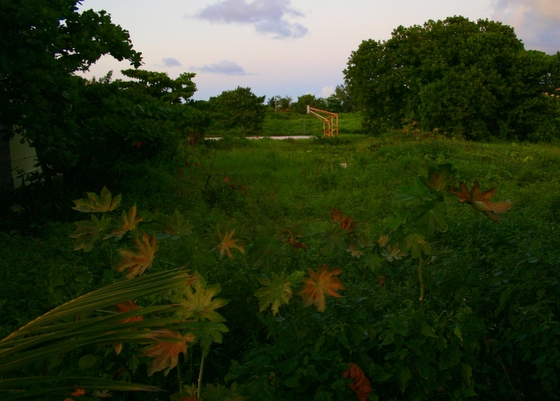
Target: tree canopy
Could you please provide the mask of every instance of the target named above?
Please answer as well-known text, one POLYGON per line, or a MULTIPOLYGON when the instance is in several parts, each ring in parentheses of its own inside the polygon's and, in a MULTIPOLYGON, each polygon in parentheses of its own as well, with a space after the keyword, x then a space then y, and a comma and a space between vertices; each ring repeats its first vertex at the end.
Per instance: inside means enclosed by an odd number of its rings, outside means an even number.
POLYGON ((222 92, 219 96, 210 98, 209 102, 214 113, 214 116, 218 123, 226 129, 232 129, 238 127, 242 129, 243 135, 252 134, 259 134, 262 130, 263 123, 266 113, 265 96, 260 97, 256 95, 248 88, 239 87, 234 90, 226 91, 222 92))
POLYGON ((415 122, 425 129, 461 135, 471 139, 479 139, 491 136, 506 138, 525 138, 538 134, 544 123, 554 121, 555 105, 544 95, 560 85, 558 70, 560 55, 552 56, 536 51, 527 51, 510 26, 487 20, 470 21, 463 17, 455 16, 442 21, 428 21, 423 26, 397 27, 388 41, 365 40, 350 56, 345 72, 345 80, 354 100, 363 113, 365 128, 369 130, 396 128, 415 122))
POLYGON ((153 156, 173 153, 191 128, 201 132, 207 123, 204 113, 192 107, 190 99, 196 90, 192 73, 184 73, 172 80, 166 73, 141 70, 141 53, 134 50, 128 32, 112 22, 106 11, 78 11, 76 0, 50 1, 32 0, 0 1, 0 33, 2 40, 0 51, 0 126, 5 128, 0 137, 8 138, 19 131, 36 151, 43 178, 48 184, 55 175, 61 174, 73 184, 94 179, 109 179, 116 163, 141 161, 153 156), (86 70, 103 55, 110 55, 119 60, 128 60, 133 68, 121 72, 130 80, 111 80, 111 73, 100 79, 86 80, 73 73, 86 70))
POLYGON ((7 131, 0 134, 4 137, 13 135, 14 129, 19 130, 35 149, 45 178, 50 178, 60 169, 73 164, 77 157, 67 139, 73 136, 78 129, 73 107, 77 100, 78 92, 84 80, 72 74, 76 71, 85 71, 103 55, 108 54, 119 60, 128 60, 134 68, 141 65, 141 53, 134 50, 128 32, 112 22, 109 15, 105 11, 96 12, 92 10, 78 12, 77 0, 46 1, 42 0, 0 0, 0 36, 2 40, 0 51, 0 121, 7 131))

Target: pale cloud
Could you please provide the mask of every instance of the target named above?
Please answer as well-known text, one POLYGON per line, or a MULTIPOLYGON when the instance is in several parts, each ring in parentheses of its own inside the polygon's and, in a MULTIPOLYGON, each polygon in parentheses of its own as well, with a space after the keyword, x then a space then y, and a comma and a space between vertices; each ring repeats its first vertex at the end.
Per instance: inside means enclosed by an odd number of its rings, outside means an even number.
POLYGON ((329 97, 335 93, 335 90, 333 86, 331 85, 327 86, 324 86, 321 91, 318 97, 322 98, 326 98, 325 99, 329 97))
POLYGON ((162 61, 165 66, 168 67, 179 67, 182 65, 177 59, 170 57, 166 58, 165 57, 162 61))
POLYGON ((255 0, 251 1, 243 0, 222 0, 199 11, 196 15, 197 19, 207 20, 211 22, 222 23, 229 23, 248 24, 253 25, 258 32, 264 34, 272 34, 276 38, 298 38, 304 36, 308 33, 308 29, 302 24, 291 22, 290 19, 296 17, 304 17, 303 13, 291 7, 291 0, 255 0))
POLYGON ((234 75, 238 76, 255 75, 251 73, 246 72, 243 67, 234 62, 226 60, 221 60, 220 62, 209 65, 204 65, 200 67, 190 67, 190 69, 204 73, 210 73, 224 75, 234 75))
POLYGON ((560 50, 560 1, 556 0, 494 0, 494 6, 493 19, 498 20, 508 25, 513 26, 519 38, 523 40, 526 49, 535 49, 544 51, 548 53, 555 53, 560 50))

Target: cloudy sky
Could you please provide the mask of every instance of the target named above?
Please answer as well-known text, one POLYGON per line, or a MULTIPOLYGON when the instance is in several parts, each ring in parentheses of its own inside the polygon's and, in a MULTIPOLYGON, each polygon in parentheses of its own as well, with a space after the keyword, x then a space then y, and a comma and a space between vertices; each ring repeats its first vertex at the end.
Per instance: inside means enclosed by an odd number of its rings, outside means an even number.
MULTIPOLYGON (((367 39, 386 40, 398 25, 408 26, 459 14, 474 21, 489 18, 512 26, 527 49, 536 49, 552 54, 560 50, 560 0, 289 0, 83 0, 81 9, 105 10, 112 16, 112 21, 129 31, 135 49, 143 53, 144 69, 166 72, 173 78, 184 72, 196 72, 194 80, 198 89, 194 98, 204 100, 240 86, 250 87, 255 94, 269 98, 276 95, 296 98, 307 93, 325 97, 331 94, 335 86, 343 83, 343 72, 351 52, 367 39)), ((119 71, 130 66, 107 57, 100 60, 86 75, 100 77, 112 69, 117 79, 119 71)))

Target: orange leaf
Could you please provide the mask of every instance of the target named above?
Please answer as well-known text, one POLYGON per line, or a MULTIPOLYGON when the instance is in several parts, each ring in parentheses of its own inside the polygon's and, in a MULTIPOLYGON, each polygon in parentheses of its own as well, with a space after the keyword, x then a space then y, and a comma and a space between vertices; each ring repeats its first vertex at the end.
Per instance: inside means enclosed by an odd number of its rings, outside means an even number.
POLYGON ((154 373, 165 369, 164 374, 166 377, 170 370, 177 366, 179 354, 181 353, 186 354, 187 346, 186 342, 195 342, 195 334, 189 333, 182 335, 177 331, 167 330, 162 330, 157 337, 158 343, 143 350, 143 355, 155 358, 148 368, 147 376, 151 376, 154 373))
POLYGON ((355 244, 350 244, 350 246, 345 250, 348 252, 354 257, 359 258, 363 255, 364 252, 357 249, 355 244))
POLYGON ((244 248, 242 244, 238 243, 238 239, 234 239, 235 231, 234 227, 231 229, 225 228, 225 232, 222 231, 222 227, 217 227, 216 233, 220 241, 218 245, 215 249, 217 249, 219 253, 221 260, 226 255, 229 259, 233 258, 232 250, 235 249, 244 254, 245 252, 244 248))
POLYGON ((369 379, 365 375, 363 371, 360 367, 353 363, 348 363, 349 369, 341 374, 345 378, 349 378, 353 382, 349 384, 350 389, 354 391, 357 395, 359 401, 367 401, 368 398, 372 391, 371 385, 369 379))
POLYGON ((106 239, 113 237, 120 239, 123 235, 129 231, 134 231, 137 227, 138 223, 142 221, 143 218, 137 217, 137 208, 135 203, 129 210, 128 214, 123 211, 122 216, 122 221, 119 225, 115 225, 112 230, 109 234, 105 236, 105 240, 106 239))
POLYGON ((285 242, 289 245, 294 249, 308 249, 308 246, 303 243, 298 241, 298 237, 291 230, 287 229, 286 228, 285 232, 287 235, 285 242))
POLYGON ((150 238, 146 233, 142 233, 141 239, 135 239, 136 250, 120 249, 118 250, 123 259, 115 269, 120 272, 124 270, 127 270, 126 278, 131 278, 141 274, 152 265, 155 254, 158 248, 157 245, 157 240, 154 234, 150 238))
POLYGON ((391 238, 390 238, 389 234, 384 233, 386 232, 381 232, 380 236, 377 242, 379 243, 381 247, 386 247, 389 242, 391 238))
POLYGON ((70 394, 73 396, 81 396, 85 395, 85 389, 81 388, 79 388, 75 390, 70 394))
MULTIPOLYGON (((125 301, 127 302, 119 303, 115 305, 119 312, 126 312, 139 309, 139 306, 134 302, 130 300, 125 301)), ((122 323, 139 321, 143 320, 143 316, 134 316, 129 318, 117 321, 118 323, 122 323)), ((121 352, 123 347, 122 343, 116 343, 113 348, 118 356, 121 352)))
POLYGON ((333 276, 337 276, 342 273, 342 269, 336 269, 328 270, 328 265, 319 265, 317 272, 310 269, 308 271, 310 278, 301 279, 304 285, 304 289, 298 294, 303 297, 304 308, 313 304, 317 307, 318 311, 323 312, 326 308, 326 302, 325 295, 336 297, 340 297, 336 290, 345 288, 338 278, 333 276))
POLYGON ((460 188, 450 188, 449 192, 459 197, 460 202, 469 204, 476 210, 485 213, 487 217, 494 221, 499 221, 499 214, 503 214, 511 208, 513 204, 510 200, 499 202, 490 202, 489 199, 493 196, 497 189, 496 187, 490 189, 486 191, 481 192, 477 181, 474 181, 474 185, 470 192, 464 183, 460 183, 460 188))
MULTIPOLYGON (((128 300, 125 302, 116 304, 115 306, 116 306, 119 312, 126 312, 139 309, 139 306, 134 302, 130 300, 128 300)), ((140 316, 136 316, 118 321, 120 323, 133 322, 138 321, 142 321, 144 317, 140 316)))
POLYGON ((383 248, 382 254, 389 262, 393 262, 393 260, 398 260, 403 259, 401 258, 408 255, 399 249, 398 245, 392 245, 394 246, 389 246, 384 249, 383 248))
POLYGON ((344 217, 343 213, 337 208, 332 208, 330 213, 331 215, 331 220, 334 222, 339 222, 340 224, 341 229, 345 230, 349 233, 353 231, 355 227, 356 223, 353 220, 353 216, 350 216, 344 217))

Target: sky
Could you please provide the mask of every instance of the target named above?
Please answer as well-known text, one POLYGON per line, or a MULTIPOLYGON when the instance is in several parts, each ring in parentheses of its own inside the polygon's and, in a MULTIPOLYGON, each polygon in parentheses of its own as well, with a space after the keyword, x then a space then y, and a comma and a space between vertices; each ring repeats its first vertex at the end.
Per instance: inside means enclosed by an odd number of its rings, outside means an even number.
MULTIPOLYGON (((387 40, 398 26, 420 25, 429 20, 440 20, 457 14, 471 20, 490 19, 512 26, 527 48, 554 54, 560 50, 560 0, 297 0, 82 0, 81 10, 108 11, 113 22, 128 31, 135 50, 142 52, 144 65, 140 68, 152 71, 166 72, 172 79, 185 72, 194 72, 197 91, 192 99, 205 100, 238 87, 249 87, 256 95, 270 98, 274 96, 289 97, 296 101, 299 96, 310 94, 320 97, 328 97, 336 86, 344 83, 343 71, 351 54, 365 39, 387 40)), ((118 71, 130 68, 129 63, 116 61, 109 56, 104 56, 84 74, 87 78, 104 76, 112 69, 114 78, 122 78, 118 71)))

